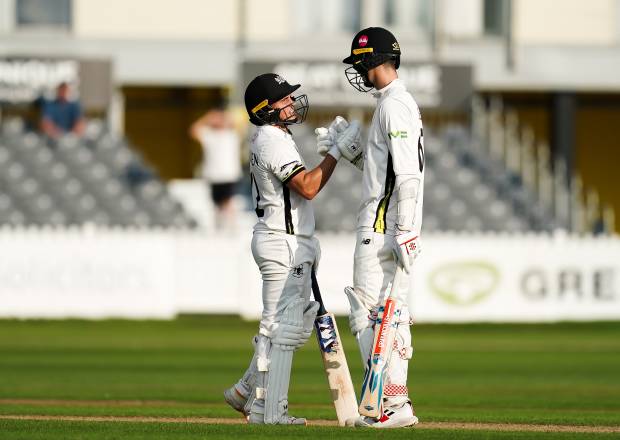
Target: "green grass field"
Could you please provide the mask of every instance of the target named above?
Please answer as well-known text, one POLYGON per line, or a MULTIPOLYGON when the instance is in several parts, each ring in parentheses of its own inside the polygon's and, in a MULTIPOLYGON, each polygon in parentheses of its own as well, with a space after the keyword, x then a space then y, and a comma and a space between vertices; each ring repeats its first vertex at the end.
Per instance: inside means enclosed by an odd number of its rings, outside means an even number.
MULTIPOLYGON (((195 423, 167 423, 157 418, 238 418, 238 414, 223 404, 222 391, 240 376, 250 357, 250 340, 257 326, 234 317, 184 317, 171 322, 151 321, 0 321, 0 439, 189 439, 243 436, 249 438, 291 437, 402 438, 413 436, 417 438, 617 438, 620 434, 620 323, 569 323, 550 325, 421 325, 413 327, 415 355, 411 362, 409 385, 421 423, 417 429, 382 433, 325 426, 280 427, 195 423), (587 432, 520 432, 516 428, 509 430, 445 429, 430 422, 451 422, 588 426, 587 432), (153 417, 152 421, 25 420, 7 419, 7 416, 153 417), (616 432, 594 432, 610 425, 616 432)), ((312 419, 336 419, 314 339, 295 358, 289 399, 291 414, 312 419)), ((356 386, 361 382, 361 361, 345 320, 339 322, 356 386)))

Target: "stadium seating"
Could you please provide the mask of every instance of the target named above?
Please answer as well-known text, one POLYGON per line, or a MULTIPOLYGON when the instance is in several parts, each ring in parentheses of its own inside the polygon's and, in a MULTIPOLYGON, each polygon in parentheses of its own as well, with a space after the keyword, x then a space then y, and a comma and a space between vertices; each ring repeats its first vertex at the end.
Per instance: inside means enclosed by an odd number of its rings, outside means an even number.
MULTIPOLYGON (((508 171, 505 167, 474 148, 468 132, 463 126, 447 126, 437 133, 425 129, 425 153, 426 157, 423 230, 428 231, 490 231, 501 232, 552 231, 558 224, 550 213, 521 182, 519 178, 508 171)), ((349 231, 355 229, 357 211, 361 193, 361 172, 348 164, 340 164, 331 182, 321 192, 314 203, 317 228, 330 231, 349 231)), ((315 138, 310 129, 302 126, 292 128, 305 157, 315 157, 315 138)))
MULTIPOLYGON (((193 228, 197 224, 170 195, 166 187, 123 138, 108 133, 100 120, 89 121, 84 138, 68 135, 54 143, 32 132, 25 132, 19 118, 3 121, 0 133, 0 224, 19 225, 29 224, 54 226, 91 224, 114 226, 193 228)), ((447 126, 436 132, 425 130, 425 182, 423 227, 425 231, 489 231, 502 232, 547 231, 566 226, 566 221, 555 219, 549 206, 544 206, 522 182, 520 177, 475 146, 477 142, 466 128, 459 126, 447 126)), ((361 173, 348 163, 342 163, 329 183, 314 202, 317 229, 325 231, 351 231, 355 229, 358 205, 361 195, 361 173)), ((304 157, 314 159, 307 164, 312 167, 318 160, 315 150, 315 138, 310 125, 293 127, 295 137, 304 157)))
POLYGON ((0 224, 18 225, 45 225, 58 226, 92 224, 103 226, 185 228, 196 228, 196 222, 186 214, 182 206, 172 198, 167 189, 136 152, 131 149, 124 140, 107 133, 100 121, 90 121, 83 139, 68 135, 55 142, 31 132, 25 132, 21 120, 11 119, 3 122, 0 133, 0 224))

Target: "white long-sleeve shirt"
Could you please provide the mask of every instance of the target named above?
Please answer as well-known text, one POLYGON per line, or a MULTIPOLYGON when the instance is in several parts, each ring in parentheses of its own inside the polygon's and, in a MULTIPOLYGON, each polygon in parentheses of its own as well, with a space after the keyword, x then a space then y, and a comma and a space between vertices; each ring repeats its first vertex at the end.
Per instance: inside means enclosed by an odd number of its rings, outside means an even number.
POLYGON ((400 79, 396 79, 384 88, 373 93, 378 102, 374 112, 364 152, 365 160, 363 171, 363 179, 362 198, 358 218, 358 229, 394 235, 396 231, 398 184, 411 178, 418 179, 419 183, 414 215, 410 230, 420 233, 422 222, 423 189, 424 185, 424 152, 423 131, 420 111, 415 101, 400 79))
POLYGON ((251 138, 250 147, 250 166, 254 204, 258 219, 254 227, 254 231, 271 231, 310 237, 314 234, 315 222, 313 209, 309 201, 287 187, 287 183, 297 174, 306 168, 291 135, 276 127, 268 125, 258 127, 251 138))

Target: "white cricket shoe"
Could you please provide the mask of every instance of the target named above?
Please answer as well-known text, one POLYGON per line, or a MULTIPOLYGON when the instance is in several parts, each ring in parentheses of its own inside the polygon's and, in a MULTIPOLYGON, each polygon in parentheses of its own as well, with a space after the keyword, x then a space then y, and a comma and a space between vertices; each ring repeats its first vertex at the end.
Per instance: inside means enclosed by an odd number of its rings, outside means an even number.
POLYGON ((350 427, 352 421, 354 427, 367 427, 380 429, 410 427, 416 425, 419 421, 415 413, 411 404, 408 401, 399 408, 390 407, 384 409, 383 414, 380 418, 376 418, 361 416, 358 418, 346 421, 350 427))
MULTIPOLYGON (((260 399, 255 399, 251 407, 252 409, 249 414, 248 419, 248 424, 265 424, 264 415, 264 400, 260 399)), ((307 420, 304 418, 299 418, 288 415, 288 404, 286 406, 275 424, 282 425, 307 425, 307 420)))
MULTIPOLYGON (((304 418, 299 418, 288 415, 283 415, 280 419, 277 424, 280 425, 300 425, 304 426, 307 425, 307 420, 304 418)), ((248 418, 248 424, 264 424, 264 414, 251 413, 248 418)))
POLYGON ((236 386, 233 386, 226 390, 225 390, 224 394, 225 400, 232 408, 241 413, 247 418, 249 415, 249 408, 247 408, 248 398, 242 394, 237 390, 236 386))

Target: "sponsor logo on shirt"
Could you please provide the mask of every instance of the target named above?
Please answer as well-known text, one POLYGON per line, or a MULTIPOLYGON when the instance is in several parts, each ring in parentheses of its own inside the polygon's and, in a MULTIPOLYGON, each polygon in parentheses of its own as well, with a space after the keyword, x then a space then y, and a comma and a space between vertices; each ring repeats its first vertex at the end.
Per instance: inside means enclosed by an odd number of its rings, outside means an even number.
POLYGON ((407 131, 390 131, 389 130, 388 135, 390 139, 394 139, 398 138, 405 139, 409 136, 407 136, 407 131))

